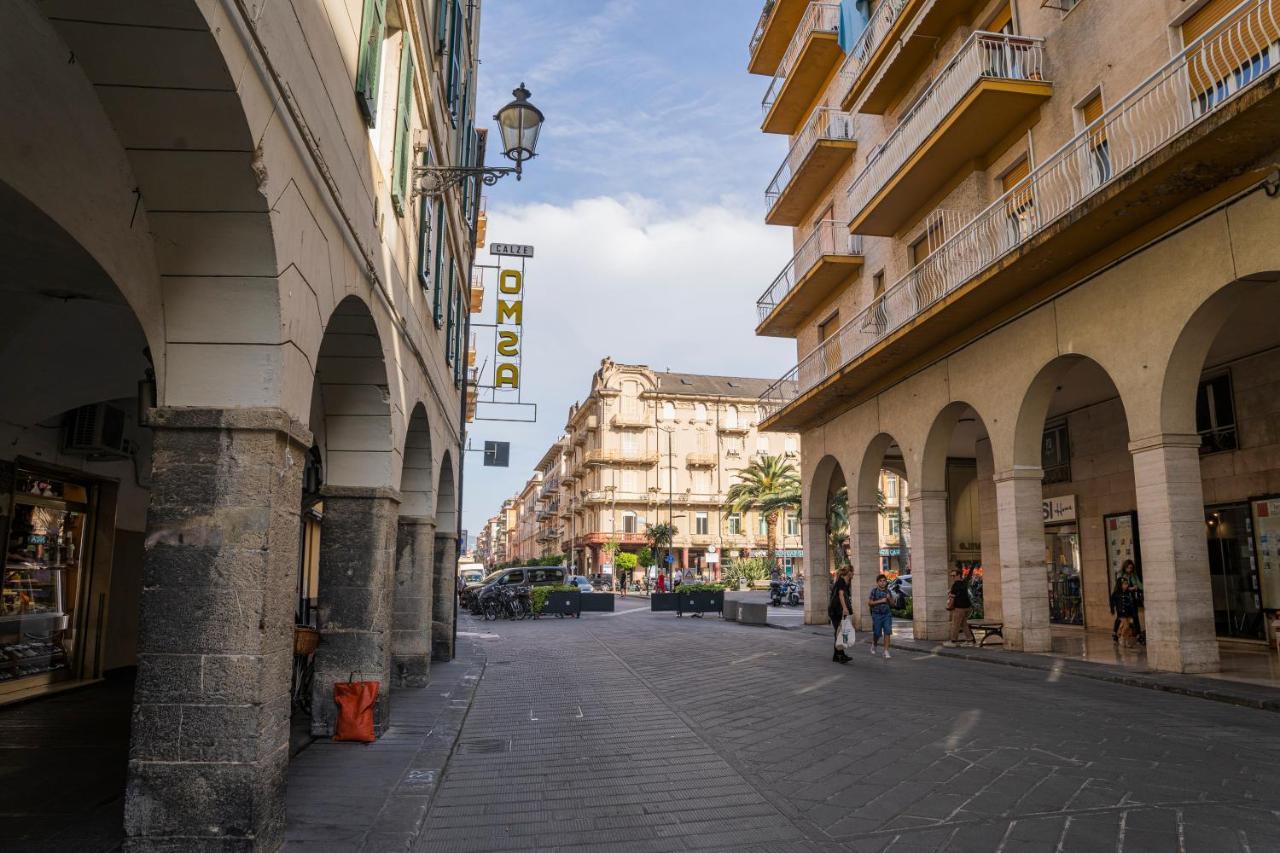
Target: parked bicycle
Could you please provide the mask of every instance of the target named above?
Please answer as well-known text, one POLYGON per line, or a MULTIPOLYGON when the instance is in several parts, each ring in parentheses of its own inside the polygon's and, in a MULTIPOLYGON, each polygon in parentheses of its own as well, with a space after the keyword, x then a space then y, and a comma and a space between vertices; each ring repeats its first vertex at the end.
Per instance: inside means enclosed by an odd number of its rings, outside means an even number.
POLYGON ((503 586, 486 593, 480 600, 480 605, 484 618, 488 621, 495 621, 499 618, 518 620, 532 618, 533 612, 529 586, 503 586))

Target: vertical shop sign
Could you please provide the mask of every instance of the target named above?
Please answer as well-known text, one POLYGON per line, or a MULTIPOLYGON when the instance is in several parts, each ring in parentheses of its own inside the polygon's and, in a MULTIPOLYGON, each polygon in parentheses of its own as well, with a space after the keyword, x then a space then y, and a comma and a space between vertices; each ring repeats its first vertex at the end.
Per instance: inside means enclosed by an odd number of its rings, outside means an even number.
POLYGON ((520 339, 523 323, 523 273, 514 269, 503 269, 499 272, 497 310, 497 355, 495 371, 495 387, 515 390, 520 388, 520 339))
POLYGON ((1254 523, 1260 569, 1262 608, 1269 610, 1280 610, 1280 499, 1265 499, 1253 502, 1254 523))

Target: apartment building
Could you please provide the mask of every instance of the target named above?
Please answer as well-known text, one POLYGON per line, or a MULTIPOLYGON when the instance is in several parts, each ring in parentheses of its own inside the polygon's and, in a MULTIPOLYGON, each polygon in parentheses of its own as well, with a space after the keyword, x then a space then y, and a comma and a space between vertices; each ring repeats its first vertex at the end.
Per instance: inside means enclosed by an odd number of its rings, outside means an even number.
POLYGON ((483 160, 483 135, 475 128, 479 3, 459 0, 320 0, 299 4, 15 0, 0 5, 0 257, 8 274, 0 291, 5 367, 0 373, 0 530, 6 535, 6 566, 0 589, 0 702, 33 697, 136 669, 128 766, 118 767, 128 850, 274 850, 283 842, 290 725, 331 735, 336 714, 331 685, 356 671, 381 685, 374 715, 379 737, 396 713, 391 687, 425 689, 432 659, 451 657, 465 376, 462 354, 478 212, 477 181, 419 191, 415 166, 474 166, 483 160), (315 667, 311 702, 296 702, 290 672, 315 667), (295 667, 296 640, 322 639, 295 667))
MULTIPOLYGON (((1280 260, 1280 135, 1280 2, 1273 0, 882 0, 874 4, 775 0, 766 6, 750 45, 749 71, 771 77, 763 104, 763 131, 788 137, 789 149, 766 191, 766 221, 794 229, 795 256, 758 298, 759 334, 795 338, 797 363, 758 400, 764 430, 803 436, 805 542, 821 541, 833 483, 848 486, 857 599, 880 564, 874 491, 886 468, 906 475, 916 637, 946 637, 947 568, 964 558, 981 565, 987 618, 1002 619, 1009 648, 1044 652, 1063 632, 1113 629, 1107 600, 1120 574, 1139 576, 1144 587, 1147 662, 1157 669, 1187 672, 1218 670, 1221 647, 1264 649, 1280 599, 1279 502, 1280 260)), ((810 557, 811 619, 821 621, 828 567, 810 557)))
MULTIPOLYGON (((643 365, 624 365, 605 358, 593 376, 588 397, 570 408, 563 438, 542 461, 547 465, 558 455, 558 465, 548 469, 547 481, 560 483, 557 514, 560 548, 584 574, 603 571, 603 546, 613 540, 623 551, 636 552, 646 546, 646 524, 669 522, 676 528, 673 568, 693 569, 714 578, 727 558, 765 554, 769 532, 766 520, 754 512, 731 514, 724 509, 727 490, 736 481, 735 474, 760 455, 784 456, 799 467, 799 438, 793 434, 767 434, 757 430, 757 400, 769 385, 767 380, 654 371, 643 365)), ((797 517, 778 518, 773 540, 784 571, 799 572, 804 560, 797 517)))

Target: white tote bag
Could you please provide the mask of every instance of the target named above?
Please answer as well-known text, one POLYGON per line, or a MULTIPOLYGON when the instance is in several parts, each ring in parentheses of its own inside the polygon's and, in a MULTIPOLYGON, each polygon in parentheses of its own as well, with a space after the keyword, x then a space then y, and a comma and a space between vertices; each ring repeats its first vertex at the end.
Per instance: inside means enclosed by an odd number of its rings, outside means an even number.
POLYGON ((845 616, 841 622, 837 633, 836 648, 843 650, 854 646, 856 642, 855 630, 850 616, 845 616))

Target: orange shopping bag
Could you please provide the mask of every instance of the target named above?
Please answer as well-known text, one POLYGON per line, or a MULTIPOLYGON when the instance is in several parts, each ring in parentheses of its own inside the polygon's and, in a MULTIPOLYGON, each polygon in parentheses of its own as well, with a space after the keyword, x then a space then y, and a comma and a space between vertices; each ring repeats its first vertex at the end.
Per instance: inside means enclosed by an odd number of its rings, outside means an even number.
POLYGON ((346 683, 334 683, 334 701, 338 708, 338 716, 333 740, 369 743, 375 741, 374 726, 374 708, 379 688, 378 681, 365 681, 357 682, 350 680, 346 683))

